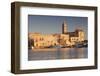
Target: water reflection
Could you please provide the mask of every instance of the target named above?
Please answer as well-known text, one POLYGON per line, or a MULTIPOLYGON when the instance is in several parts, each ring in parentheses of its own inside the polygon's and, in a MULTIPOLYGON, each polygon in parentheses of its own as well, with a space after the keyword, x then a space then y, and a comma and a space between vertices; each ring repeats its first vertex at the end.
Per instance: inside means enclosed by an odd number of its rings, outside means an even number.
POLYGON ((43 49, 29 50, 28 53, 28 60, 47 60, 60 59, 70 59, 83 58, 87 58, 88 56, 88 52, 87 48, 57 48, 55 49, 43 49))

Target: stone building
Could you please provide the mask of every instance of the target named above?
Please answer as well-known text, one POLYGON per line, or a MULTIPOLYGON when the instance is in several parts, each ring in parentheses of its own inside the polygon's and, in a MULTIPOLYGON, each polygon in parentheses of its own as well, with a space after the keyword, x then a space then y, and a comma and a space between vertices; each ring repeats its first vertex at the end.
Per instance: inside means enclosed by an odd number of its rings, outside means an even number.
POLYGON ((66 34, 68 38, 66 38, 70 40, 67 40, 67 44, 70 45, 75 45, 75 43, 84 41, 85 39, 85 34, 83 30, 81 29, 75 29, 75 31, 73 32, 68 32, 68 26, 65 21, 64 21, 62 25, 63 27, 62 28, 62 32, 65 36, 66 34))
POLYGON ((57 38, 56 37, 52 35, 43 34, 35 33, 31 33, 33 34, 29 34, 30 41, 31 40, 33 40, 34 44, 33 46, 36 48, 43 48, 53 46, 58 45, 57 38))
POLYGON ((29 37, 29 42, 30 46, 33 46, 35 48, 43 48, 53 46, 59 45, 66 46, 70 46, 74 45, 78 42, 81 42, 85 40, 85 34, 83 30, 81 29, 77 29, 73 32, 68 32, 68 26, 65 21, 64 21, 62 25, 62 34, 48 34, 34 33, 29 33, 28 39, 29 37))

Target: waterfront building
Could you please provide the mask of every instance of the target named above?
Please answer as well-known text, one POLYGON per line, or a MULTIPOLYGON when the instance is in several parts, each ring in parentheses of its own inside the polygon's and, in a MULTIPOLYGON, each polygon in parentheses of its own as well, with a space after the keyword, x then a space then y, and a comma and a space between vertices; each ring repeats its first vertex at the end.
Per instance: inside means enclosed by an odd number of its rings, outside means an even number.
POLYGON ((36 48, 43 48, 57 45, 58 44, 57 39, 55 36, 52 35, 42 34, 37 33, 39 34, 35 33, 31 33, 33 34, 29 34, 30 41, 31 40, 35 41, 34 42, 34 45, 32 45, 36 48))
POLYGON ((73 32, 69 32, 68 29, 68 24, 64 21, 62 25, 62 34, 48 34, 34 33, 29 33, 28 38, 29 38, 29 42, 30 46, 33 46, 35 48, 42 48, 54 46, 59 45, 66 46, 70 46, 74 45, 79 42, 81 42, 85 40, 85 34, 83 30, 81 29, 75 29, 75 31, 73 32))

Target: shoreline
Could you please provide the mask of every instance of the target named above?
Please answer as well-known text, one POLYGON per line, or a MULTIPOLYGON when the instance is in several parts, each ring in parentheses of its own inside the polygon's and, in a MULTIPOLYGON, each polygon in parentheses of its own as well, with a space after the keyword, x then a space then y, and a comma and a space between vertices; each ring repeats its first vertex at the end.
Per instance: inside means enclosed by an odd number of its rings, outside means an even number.
MULTIPOLYGON (((41 49, 29 49, 27 50, 38 51, 60 51, 60 49, 63 49, 63 51, 67 51, 69 49, 78 49, 80 48, 43 48, 41 49)), ((87 47, 83 47, 81 48, 80 49, 84 48, 88 48, 87 47)))

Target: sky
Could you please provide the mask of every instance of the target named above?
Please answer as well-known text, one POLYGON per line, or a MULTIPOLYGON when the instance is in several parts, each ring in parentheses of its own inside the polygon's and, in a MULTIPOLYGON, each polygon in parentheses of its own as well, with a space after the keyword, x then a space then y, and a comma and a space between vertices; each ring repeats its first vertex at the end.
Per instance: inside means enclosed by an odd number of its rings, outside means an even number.
POLYGON ((62 33, 62 25, 65 20, 66 22, 66 23, 68 26, 68 32, 73 32, 76 30, 74 29, 81 28, 84 30, 84 31, 86 35, 86 39, 87 39, 87 35, 88 25, 88 18, 86 17, 77 17, 71 16, 73 17, 69 16, 52 16, 48 15, 50 16, 38 15, 28 15, 28 32, 36 32, 44 34, 49 34, 62 33))

